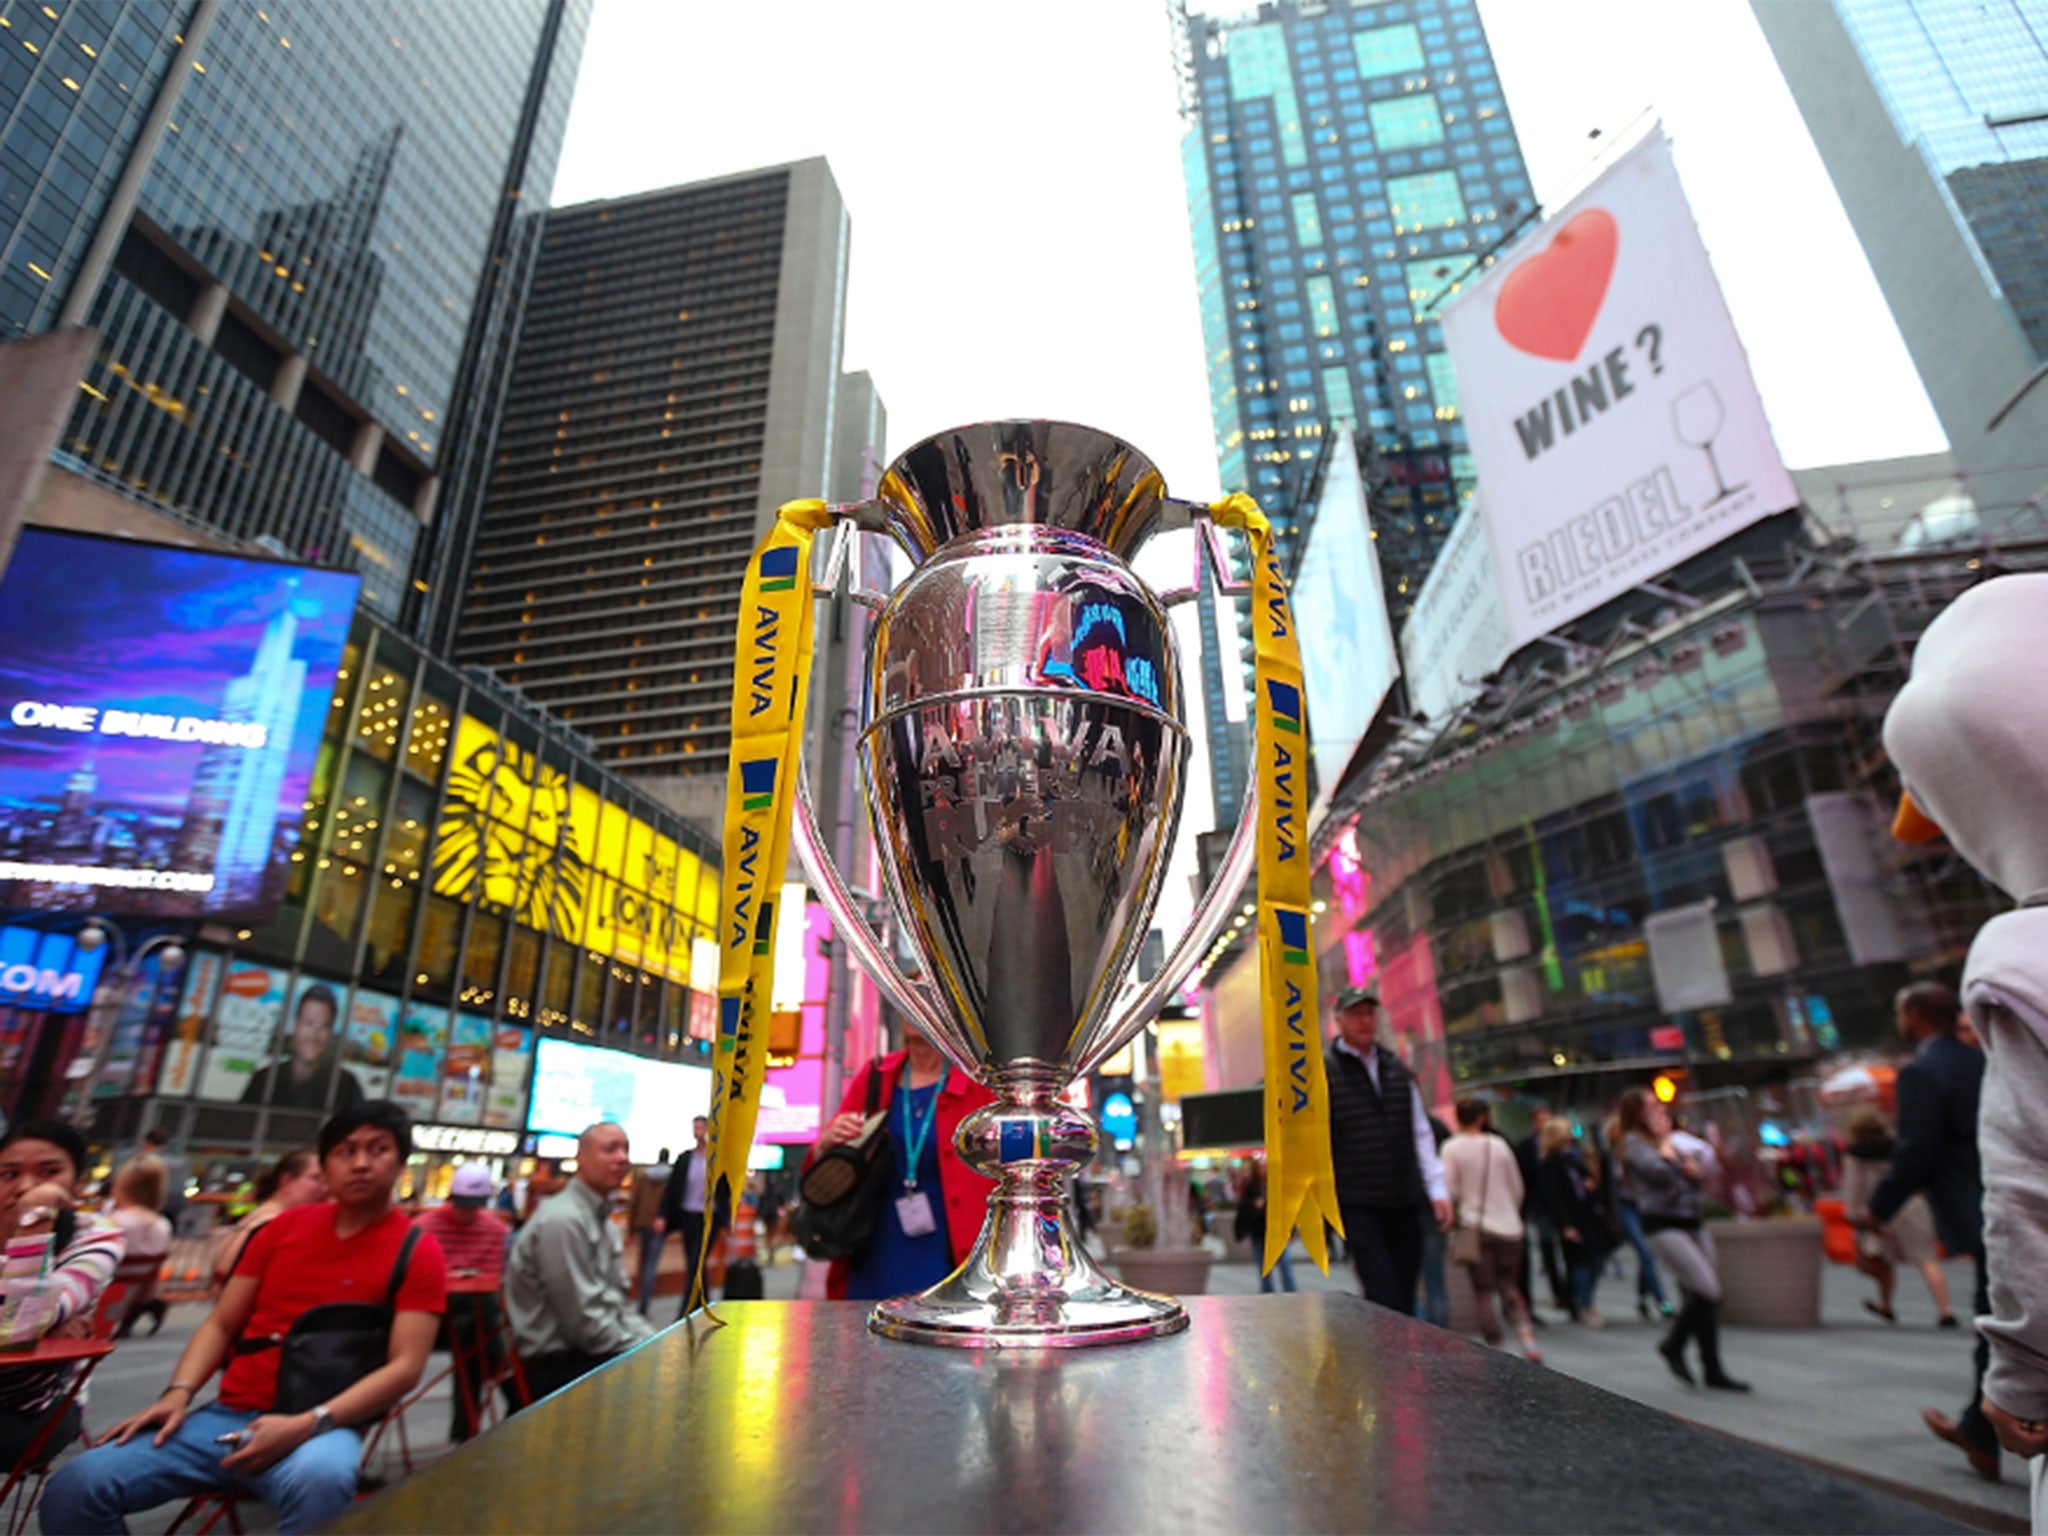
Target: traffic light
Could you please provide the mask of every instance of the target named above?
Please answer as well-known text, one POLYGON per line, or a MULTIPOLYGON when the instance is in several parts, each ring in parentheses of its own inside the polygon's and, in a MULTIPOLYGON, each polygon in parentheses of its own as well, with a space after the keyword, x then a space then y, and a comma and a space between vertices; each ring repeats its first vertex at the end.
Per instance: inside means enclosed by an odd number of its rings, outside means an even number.
POLYGON ((1653 1080, 1652 1091, 1659 1102, 1667 1105, 1675 1101, 1678 1094, 1678 1085, 1676 1080, 1670 1073, 1659 1073, 1653 1080))

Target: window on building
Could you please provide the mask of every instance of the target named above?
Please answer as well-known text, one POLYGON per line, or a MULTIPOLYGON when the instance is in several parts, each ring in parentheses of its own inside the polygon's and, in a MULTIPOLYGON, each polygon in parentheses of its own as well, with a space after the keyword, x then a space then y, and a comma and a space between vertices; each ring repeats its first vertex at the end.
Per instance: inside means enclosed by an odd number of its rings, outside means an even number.
POLYGON ((1427 67, 1419 30, 1411 23, 1355 32, 1352 38, 1354 54, 1360 76, 1367 77, 1416 71, 1427 67))
POLYGON ((1323 238, 1316 197, 1313 192, 1299 192, 1292 195, 1292 209, 1297 241, 1303 247, 1321 246, 1323 238))
POLYGON ((1340 367, 1330 367, 1322 370, 1322 390, 1331 427, 1357 427, 1357 414, 1350 376, 1347 369, 1340 367))
POLYGON ((1311 318, 1317 337, 1329 337, 1338 334, 1338 314, 1333 283, 1328 276, 1310 276, 1306 281, 1311 318))
POLYGON ((1444 228, 1464 222, 1466 209, 1456 174, 1447 170, 1411 176, 1392 178, 1387 183, 1387 195, 1396 233, 1444 228))
POLYGON ((1431 92, 1372 103, 1370 109, 1370 120, 1375 144, 1383 151, 1431 145, 1441 142, 1445 136, 1442 115, 1436 98, 1431 92))
POLYGON ((1455 372, 1448 354, 1440 352, 1427 353, 1424 359, 1432 396, 1435 402, 1437 420, 1454 420, 1460 412, 1461 404, 1455 372))

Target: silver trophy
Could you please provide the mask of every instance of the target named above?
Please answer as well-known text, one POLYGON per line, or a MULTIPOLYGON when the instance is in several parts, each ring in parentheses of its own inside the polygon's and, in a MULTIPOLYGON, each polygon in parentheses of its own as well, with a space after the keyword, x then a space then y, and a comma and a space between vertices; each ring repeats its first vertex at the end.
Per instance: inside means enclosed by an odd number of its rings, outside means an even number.
POLYGON ((1184 791, 1189 747, 1178 658, 1166 608, 1194 595, 1195 584, 1159 596, 1135 576, 1128 562, 1152 533, 1198 524, 1220 588, 1240 591, 1205 507, 1172 501, 1147 457, 1110 435, 1065 422, 1011 421, 966 426, 917 443, 890 466, 873 501, 833 510, 842 523, 821 590, 837 585, 856 529, 891 533, 918 563, 894 595, 855 594, 875 609, 861 717, 860 758, 889 898, 922 964, 919 982, 901 976, 826 856, 807 792, 798 801, 795 846, 855 959, 948 1058, 998 1096, 961 1126, 956 1145, 967 1163, 996 1182, 970 1259, 934 1288, 877 1304, 869 1326, 890 1338, 964 1346, 1069 1346, 1139 1339, 1187 1327, 1180 1302, 1128 1287, 1100 1269, 1069 1230, 1068 1182, 1098 1145, 1094 1122, 1058 1099, 1072 1079, 1093 1069, 1149 1022, 1225 923, 1254 857, 1256 810, 1249 804, 1218 877, 1164 968, 1133 996, 1125 989, 1166 873, 1184 791))

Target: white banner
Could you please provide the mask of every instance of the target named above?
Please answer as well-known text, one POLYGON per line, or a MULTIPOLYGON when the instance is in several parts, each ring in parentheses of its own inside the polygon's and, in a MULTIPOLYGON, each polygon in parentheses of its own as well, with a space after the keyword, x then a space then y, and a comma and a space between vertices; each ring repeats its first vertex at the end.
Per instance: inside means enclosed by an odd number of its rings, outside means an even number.
POLYGON ((1412 709, 1427 720, 1438 720, 1481 691, 1482 680, 1498 668, 1512 651, 1481 506, 1475 501, 1455 523, 1418 595, 1413 611, 1403 625, 1400 647, 1412 709))
POLYGON ((1346 429, 1333 442, 1314 521, 1291 592, 1309 708, 1308 721, 1318 785, 1315 812, 1325 806, 1395 679, 1399 666, 1354 440, 1346 429))
POLYGON ((1797 504, 1797 494, 1778 454, 1752 376, 1659 127, 1447 309, 1442 324, 1487 510, 1487 525, 1512 644, 1517 647, 1605 603, 1748 525, 1797 504))

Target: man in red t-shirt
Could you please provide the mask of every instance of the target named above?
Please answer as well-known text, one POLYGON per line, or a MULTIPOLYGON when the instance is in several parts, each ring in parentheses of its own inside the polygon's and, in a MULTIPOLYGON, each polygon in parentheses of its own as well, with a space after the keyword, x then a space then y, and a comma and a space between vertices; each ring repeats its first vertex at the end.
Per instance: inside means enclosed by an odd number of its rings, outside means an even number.
POLYGON ((318 1147, 333 1201, 289 1210, 264 1226, 250 1242, 216 1306, 188 1344, 161 1398, 55 1474, 45 1491, 40 1520, 46 1532, 125 1532, 124 1514, 218 1488, 256 1497, 275 1508, 286 1536, 325 1525, 353 1500, 362 1445, 357 1427, 372 1424, 419 1382, 436 1334, 447 1291, 446 1261, 431 1234, 420 1234, 396 1289, 386 1363, 306 1412, 274 1412, 282 1339, 295 1321, 313 1308, 332 1303, 385 1304, 411 1223, 392 1201, 396 1183, 411 1149, 411 1127, 403 1110, 386 1101, 365 1101, 339 1111, 322 1126, 318 1147), (194 1410, 197 1392, 225 1362, 217 1400, 194 1410))

